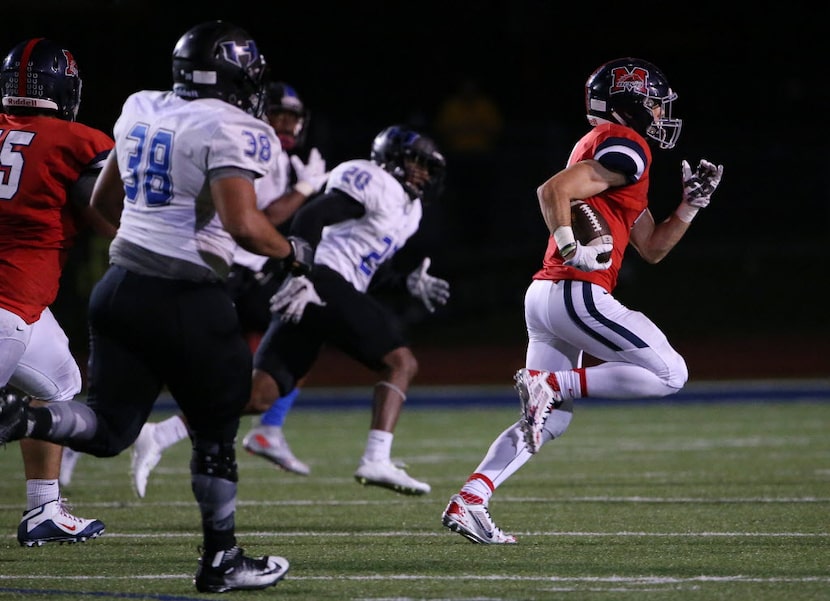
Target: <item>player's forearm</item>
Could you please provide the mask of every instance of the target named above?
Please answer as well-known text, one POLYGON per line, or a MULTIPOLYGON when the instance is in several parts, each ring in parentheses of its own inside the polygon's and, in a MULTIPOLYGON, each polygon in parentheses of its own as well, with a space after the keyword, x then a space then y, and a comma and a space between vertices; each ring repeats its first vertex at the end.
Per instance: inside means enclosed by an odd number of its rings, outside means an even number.
POLYGON ((251 215, 248 219, 240 220, 224 225, 228 231, 237 243, 244 249, 254 253, 280 259, 288 257, 291 253, 291 247, 287 239, 278 232, 263 214, 257 211, 255 215, 251 215))

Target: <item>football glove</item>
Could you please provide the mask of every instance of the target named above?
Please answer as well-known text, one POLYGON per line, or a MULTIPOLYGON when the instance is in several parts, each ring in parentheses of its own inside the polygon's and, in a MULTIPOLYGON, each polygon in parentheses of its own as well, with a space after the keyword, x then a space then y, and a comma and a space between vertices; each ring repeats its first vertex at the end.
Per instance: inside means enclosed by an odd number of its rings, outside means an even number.
POLYGON ((409 274, 406 281, 407 288, 411 295, 421 301, 430 313, 435 312, 435 304, 445 305, 450 296, 450 284, 445 280, 429 275, 427 271, 431 263, 431 259, 427 257, 422 260, 421 265, 409 274))
POLYGON ((708 206, 711 196, 721 181, 723 165, 715 165, 705 160, 701 160, 693 173, 687 161, 683 159, 681 166, 683 189, 682 201, 674 213, 681 220, 687 223, 691 222, 699 210, 708 206))
POLYGON ((295 236, 289 236, 287 239, 291 246, 291 253, 282 260, 285 271, 293 275, 307 275, 312 270, 314 255, 314 250, 306 240, 295 236))
POLYGON ((607 261, 602 263, 597 260, 598 255, 604 253, 610 253, 613 249, 613 245, 609 243, 605 244, 589 245, 583 245, 576 240, 576 247, 574 251, 564 263, 564 264, 586 272, 607 269, 611 266, 612 262, 610 255, 607 261))
POLYGON ((286 279, 270 300, 270 308, 272 313, 280 313, 282 320, 296 323, 300 321, 306 308, 309 303, 321 306, 327 305, 319 296, 312 282, 306 276, 291 276, 286 279))
POLYGON ((696 208, 705 208, 711 200, 711 196, 720 183, 723 170, 723 165, 715 165, 705 160, 700 161, 694 173, 692 173, 689 163, 685 159, 681 163, 683 184, 683 201, 696 208))
POLYGON ((326 162, 316 148, 312 148, 309 153, 308 162, 304 163, 301 158, 295 155, 290 156, 291 163, 297 178, 297 182, 294 186, 294 189, 307 197, 318 191, 323 185, 327 179, 329 174, 326 170, 326 162))
POLYGON ((259 285, 263 287, 269 285, 273 280, 282 279, 286 276, 285 268, 286 269, 285 259, 269 258, 257 272, 254 272, 253 277, 254 281, 259 285))

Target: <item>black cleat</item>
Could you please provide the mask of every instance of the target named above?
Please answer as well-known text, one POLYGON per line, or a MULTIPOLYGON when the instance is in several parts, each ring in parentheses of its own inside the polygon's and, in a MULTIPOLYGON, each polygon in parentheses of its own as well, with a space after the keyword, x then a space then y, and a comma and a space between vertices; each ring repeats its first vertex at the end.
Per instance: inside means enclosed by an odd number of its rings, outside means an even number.
POLYGON ((211 557, 204 555, 199 561, 199 565, 194 580, 194 584, 199 592, 219 593, 235 590, 252 590, 263 589, 277 584, 285 575, 289 568, 289 563, 285 558, 277 556, 265 556, 258 558, 251 558, 244 555, 244 550, 236 545, 230 549, 216 553, 211 557))

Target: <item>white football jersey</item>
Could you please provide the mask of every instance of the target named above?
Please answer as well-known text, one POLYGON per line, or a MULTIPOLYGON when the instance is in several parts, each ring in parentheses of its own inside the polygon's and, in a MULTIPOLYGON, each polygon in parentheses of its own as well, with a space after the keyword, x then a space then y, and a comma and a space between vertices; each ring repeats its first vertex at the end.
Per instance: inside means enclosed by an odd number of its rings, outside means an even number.
MULTIPOLYGON (((257 207, 263 211, 272 201, 281 196, 287 191, 291 166, 288 153, 280 151, 275 158, 275 168, 267 175, 256 180, 255 185, 257 200, 257 207)), ((261 270, 268 257, 250 252, 238 245, 233 256, 233 263, 241 265, 256 272, 261 270)))
POLYGON ((349 160, 332 169, 326 185, 326 192, 334 189, 341 190, 365 206, 365 214, 358 219, 352 219, 324 227, 320 242, 316 248, 315 263, 323 264, 338 272, 359 291, 365 292, 379 265, 393 256, 418 229, 422 215, 421 199, 412 200, 398 181, 380 166, 368 160, 349 160))
POLYGON ((211 200, 206 174, 209 170, 224 167, 239 167, 263 176, 275 167, 275 155, 282 153, 280 143, 270 125, 219 99, 184 100, 169 91, 140 91, 129 96, 114 127, 118 163, 126 194, 117 237, 159 254, 213 269, 217 258, 229 266, 237 244, 223 227, 211 200), (210 256, 211 261, 205 261, 205 253, 210 256))

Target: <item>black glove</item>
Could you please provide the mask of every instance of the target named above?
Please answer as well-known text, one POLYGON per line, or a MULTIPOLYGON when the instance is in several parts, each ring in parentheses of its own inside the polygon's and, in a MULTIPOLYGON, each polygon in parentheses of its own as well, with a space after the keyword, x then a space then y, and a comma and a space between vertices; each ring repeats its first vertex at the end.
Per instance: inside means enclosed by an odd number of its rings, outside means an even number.
POLYGON ((314 254, 314 250, 306 240, 295 236, 288 236, 288 240, 291 246, 291 253, 283 260, 283 264, 286 271, 296 276, 306 275, 310 273, 313 265, 314 254))
POLYGON ((252 278, 254 282, 263 287, 269 286, 276 282, 281 283, 288 274, 286 271, 288 265, 285 264, 286 259, 269 258, 258 272, 254 272, 252 278))

